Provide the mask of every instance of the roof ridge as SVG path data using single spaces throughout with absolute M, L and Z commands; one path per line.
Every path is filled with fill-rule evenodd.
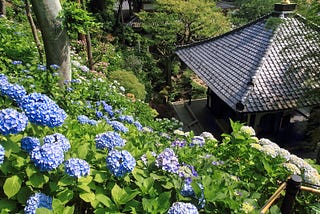
M 178 45 L 176 46 L 176 50 L 182 49 L 188 47 L 190 47 L 201 44 L 206 42 L 215 40 L 227 35 L 228 35 L 241 30 L 251 25 L 255 24 L 260 21 L 270 17 L 271 15 L 272 17 L 273 12 L 270 13 L 265 15 L 257 19 L 246 24 L 236 28 L 232 30 L 225 33 L 221 34 L 220 35 L 207 38 L 190 43 L 182 45 Z

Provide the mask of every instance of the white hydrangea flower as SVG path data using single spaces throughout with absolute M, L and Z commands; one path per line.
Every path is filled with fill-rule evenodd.
M 182 130 L 176 129 L 178 130 L 174 130 L 174 134 L 182 136 L 186 135 L 185 134 Z
M 277 153 L 273 146 L 269 145 L 263 145 L 262 148 L 262 152 L 272 157 L 273 158 L 275 158 L 277 155 Z
M 212 140 L 216 140 L 216 139 L 213 135 L 212 133 L 208 132 L 203 132 L 199 135 L 202 137 L 206 139 Z
M 249 135 L 250 136 L 255 136 L 255 131 L 252 127 L 248 126 L 242 126 L 240 129 L 240 131 L 244 133 Z
M 295 164 L 289 163 L 284 163 L 283 166 L 287 169 L 294 174 L 299 175 L 301 175 L 301 171 L 300 170 Z

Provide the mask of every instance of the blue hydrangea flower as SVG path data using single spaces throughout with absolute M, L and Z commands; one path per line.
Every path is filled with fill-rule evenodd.
M 8 108 L 0 111 L 0 132 L 4 135 L 12 134 L 16 134 L 24 130 L 26 127 L 28 123 L 28 118 L 23 114 L 13 109 L 9 108 Z
M 194 197 L 195 195 L 195 193 L 192 186 L 189 182 L 184 182 L 184 184 L 182 190 L 180 192 L 182 196 L 187 197 Z
M 143 127 L 139 121 L 134 121 L 133 123 L 140 132 L 143 128 Z
M 40 142 L 39 139 L 38 139 L 34 137 L 30 137 L 28 136 L 21 139 L 21 148 L 27 152 L 29 153 L 35 148 L 40 146 Z
M 52 198 L 42 193 L 36 193 L 28 199 L 26 203 L 26 207 L 24 209 L 25 214 L 36 214 L 36 209 L 39 208 L 46 208 L 50 210 L 52 210 Z
M 184 147 L 186 145 L 186 141 L 184 140 L 176 140 L 172 142 L 171 145 L 171 146 L 176 147 Z
M 183 163 L 180 167 L 179 165 L 178 173 L 179 177 L 184 178 L 185 178 L 185 181 L 190 183 L 192 182 L 192 178 L 194 177 L 198 177 L 198 174 L 195 169 L 194 166 L 187 164 Z
M 95 141 L 96 143 L 96 148 L 101 149 L 109 148 L 108 149 L 108 150 L 112 150 L 113 148 L 117 146 L 120 147 L 124 146 L 126 141 L 123 139 L 121 137 L 118 133 L 110 131 L 100 134 L 96 135 Z
M 125 115 L 121 115 L 120 117 L 119 115 L 119 120 L 123 122 L 129 122 L 127 123 L 131 124 L 135 121 L 134 120 L 133 116 Z
M 64 110 L 59 107 L 56 103 L 47 96 L 43 94 L 37 93 L 32 93 L 27 96 L 26 95 L 20 104 L 21 107 L 24 111 L 30 122 L 40 125 L 51 127 L 51 128 L 59 126 L 63 124 L 65 119 L 66 119 L 67 115 Z
M 45 71 L 47 69 L 45 65 L 43 65 L 39 64 L 37 67 L 38 71 L 39 70 Z
M 97 121 L 92 119 L 91 118 L 88 122 L 89 125 L 97 125 Z
M 0 86 L 0 90 L 1 94 L 7 96 L 11 99 L 19 103 L 25 97 L 27 93 L 24 87 L 20 85 L 16 84 L 12 84 L 8 82 L 4 83 L 6 84 L 1 84 Z
M 1 144 L 0 147 L 0 164 L 2 164 L 4 162 L 5 150 L 3 146 Z
M 50 68 L 55 69 L 55 70 L 60 68 L 58 65 L 54 64 L 50 65 Z
M 89 175 L 90 171 L 90 167 L 88 163 L 84 160 L 76 158 L 69 158 L 65 163 L 65 170 L 66 174 L 67 174 L 72 177 L 77 177 L 77 178 Z
M 197 209 L 193 204 L 189 203 L 179 202 L 175 202 L 170 208 L 167 213 L 168 214 L 197 214 L 199 213 Z
M 100 111 L 96 111 L 95 113 L 97 117 L 98 119 L 99 117 L 99 119 L 103 117 L 103 113 Z
M 102 104 L 105 111 L 106 112 L 108 113 L 110 117 L 113 117 L 114 115 L 113 109 L 111 105 L 109 105 L 103 101 L 101 101 Z
M 82 124 L 87 124 L 90 119 L 86 116 L 84 115 L 79 115 L 77 118 L 78 121 Z
M 134 158 L 128 151 L 124 150 L 122 151 L 112 150 L 108 155 L 106 159 L 107 167 L 115 176 L 119 177 L 123 176 L 127 173 L 131 172 L 134 168 L 136 164 L 136 162 Z
M 127 127 L 122 123 L 118 121 L 110 121 L 109 123 L 113 128 L 115 131 L 121 132 L 125 133 L 129 131 Z
M 156 159 L 155 165 L 160 168 L 160 166 L 163 170 L 174 173 L 177 173 L 179 169 L 179 164 L 178 159 L 175 154 L 173 150 L 169 148 L 166 148 L 163 152 L 158 155 Z
M 55 133 L 55 134 L 45 136 L 43 139 L 44 144 L 49 143 L 56 144 L 60 146 L 64 152 L 67 152 L 71 147 L 71 146 L 68 139 L 63 135 L 59 133 Z
M 7 76 L 3 74 L 0 74 L 0 88 L 3 84 L 7 84 L 8 80 Z
M 18 65 L 22 64 L 22 61 L 14 60 L 16 61 L 12 61 L 13 66 L 14 65 Z
M 38 147 L 34 148 L 31 152 L 31 159 L 34 163 L 36 167 L 37 167 L 42 171 L 49 171 L 57 168 L 64 160 L 64 153 L 62 149 L 62 148 L 55 144 L 46 143 L 40 147 Z

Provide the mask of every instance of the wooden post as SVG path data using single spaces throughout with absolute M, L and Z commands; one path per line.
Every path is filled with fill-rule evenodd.
M 299 190 L 300 190 L 302 179 L 301 177 L 297 175 L 293 175 L 288 181 L 287 183 L 286 192 L 281 208 L 281 212 L 284 214 L 289 214 L 293 213 L 295 198 Z
M 316 164 L 320 164 L 320 142 L 318 142 L 317 145 L 316 152 L 317 150 L 316 155 Z

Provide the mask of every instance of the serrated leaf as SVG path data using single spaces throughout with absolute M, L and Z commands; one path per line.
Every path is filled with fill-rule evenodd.
M 105 195 L 101 194 L 97 194 L 96 196 L 96 200 L 97 200 L 107 207 L 112 208 L 110 207 L 115 207 L 115 205 L 110 198 Z
M 56 197 L 60 200 L 62 204 L 65 204 L 70 201 L 73 197 L 74 196 L 73 191 L 69 190 L 70 189 L 66 189 L 58 193 Z
M 99 172 L 95 175 L 94 180 L 95 182 L 100 183 L 104 183 L 105 182 L 107 178 L 107 174 L 105 173 Z
M 127 194 L 125 190 L 121 188 L 116 184 L 115 184 L 111 191 L 111 194 L 112 198 L 117 205 L 119 205 L 123 202 L 122 201 L 121 199 L 127 196 L 125 195 Z
M 81 199 L 85 201 L 86 202 L 93 202 L 95 199 L 95 194 L 91 192 L 89 193 L 82 193 L 79 195 Z
M 12 177 L 7 178 L 3 186 L 4 193 L 10 198 L 17 194 L 19 191 L 20 190 L 22 181 L 21 180 L 17 175 L 13 175 Z
M 38 188 L 42 188 L 44 184 L 48 182 L 49 181 L 49 177 L 43 174 L 38 172 L 39 173 L 33 174 L 30 178 L 30 180 L 29 180 L 32 186 Z

